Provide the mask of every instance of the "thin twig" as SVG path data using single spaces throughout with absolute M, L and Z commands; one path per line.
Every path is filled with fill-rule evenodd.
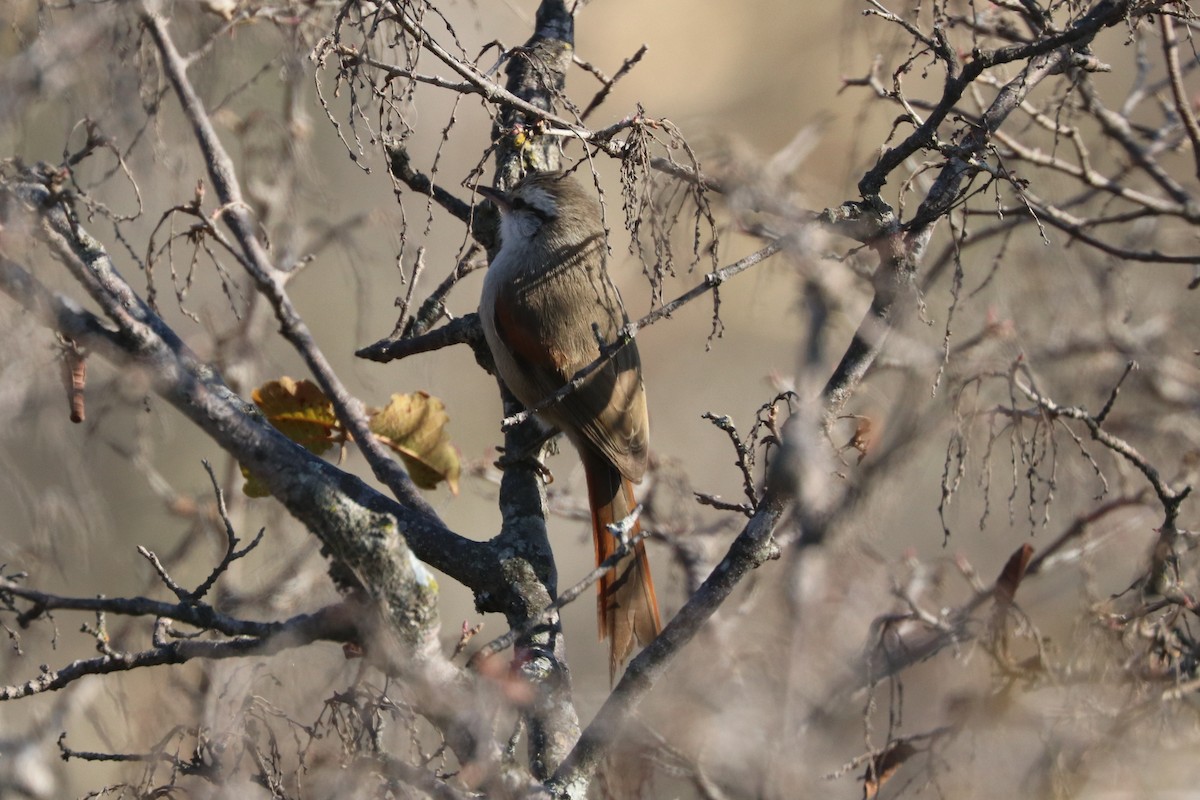
M 518 426 L 531 416 L 557 403 L 583 385 L 592 374 L 613 359 L 617 353 L 630 342 L 634 340 L 641 329 L 668 317 L 682 306 L 703 295 L 716 289 L 735 275 L 760 263 L 784 249 L 789 240 L 785 238 L 773 241 L 757 251 L 719 270 L 705 274 L 703 282 L 663 305 L 654 309 L 635 322 L 626 323 L 620 330 L 615 339 L 600 348 L 600 355 L 592 362 L 578 371 L 570 380 L 552 394 L 532 407 L 505 418 L 501 428 L 507 430 Z
M 331 400 L 339 417 L 366 458 L 377 478 L 388 487 L 399 500 L 432 516 L 433 510 L 406 473 L 370 431 L 363 403 L 349 393 L 316 343 L 308 327 L 285 291 L 282 275 L 272 263 L 258 235 L 258 229 L 243 198 L 232 160 L 222 145 L 202 102 L 186 74 L 187 65 L 166 30 L 166 21 L 147 4 L 143 6 L 142 19 L 161 57 L 163 66 L 189 121 L 206 162 L 210 179 L 225 212 L 223 216 L 241 250 L 244 264 L 261 292 L 270 300 L 284 336 L 304 359 L 322 389 Z
M 167 664 L 177 664 L 196 659 L 218 659 L 270 654 L 320 641 L 352 642 L 358 633 L 347 621 L 354 617 L 346 613 L 341 603 L 311 614 L 299 615 L 283 622 L 263 623 L 238 620 L 221 615 L 206 606 L 157 603 L 144 598 L 61 598 L 24 589 L 0 578 L 0 594 L 11 594 L 33 600 L 44 608 L 101 609 L 109 612 L 164 616 L 219 631 L 234 638 L 220 640 L 196 639 L 179 639 L 142 651 L 129 653 L 113 651 L 95 658 L 77 660 L 59 669 L 45 668 L 38 677 L 19 684 L 0 686 L 0 702 L 61 689 L 85 676 L 105 674 Z

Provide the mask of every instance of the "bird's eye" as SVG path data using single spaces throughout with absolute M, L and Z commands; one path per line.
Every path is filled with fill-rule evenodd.
M 527 205 L 526 201 L 520 197 L 515 197 L 510 200 L 509 204 L 512 209 L 517 210 L 525 208 Z

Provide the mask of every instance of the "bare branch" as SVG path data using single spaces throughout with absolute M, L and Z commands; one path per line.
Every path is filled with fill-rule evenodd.
M 325 393 L 331 398 L 339 417 L 366 458 L 376 476 L 404 503 L 424 514 L 431 515 L 432 509 L 400 466 L 370 432 L 364 407 L 358 399 L 350 395 L 315 342 L 309 329 L 284 290 L 285 276 L 271 262 L 257 234 L 257 227 L 244 200 L 232 162 L 219 140 L 201 100 L 187 77 L 187 66 L 166 29 L 166 21 L 148 6 L 143 6 L 143 21 L 158 49 L 168 76 L 190 122 L 208 168 L 210 179 L 224 210 L 223 218 L 232 231 L 242 253 L 243 263 L 259 289 L 272 303 L 283 334 L 302 356 Z
M 1167 69 L 1176 112 L 1182 121 L 1191 144 L 1193 159 L 1196 164 L 1196 176 L 1200 179 L 1200 124 L 1197 120 L 1192 101 L 1185 90 L 1178 55 L 1178 45 L 1174 29 L 1174 23 L 1170 14 L 1164 13 L 1159 15 L 1160 28 L 1162 32 L 1163 46 Z
M 553 405 L 583 385 L 591 374 L 608 362 L 625 346 L 636 337 L 641 329 L 669 317 L 675 311 L 698 297 L 715 290 L 732 277 L 764 261 L 787 247 L 788 240 L 774 240 L 751 254 L 719 270 L 705 274 L 703 282 L 670 301 L 652 310 L 635 322 L 628 323 L 622 327 L 620 334 L 613 342 L 605 343 L 600 349 L 600 356 L 578 372 L 558 390 L 530 409 L 524 409 L 505 418 L 501 428 L 508 430 L 520 425 L 532 415 Z
M 320 641 L 347 642 L 358 636 L 357 630 L 349 624 L 345 606 L 341 604 L 276 623 L 249 622 L 224 616 L 206 606 L 161 603 L 143 598 L 64 598 L 27 590 L 6 579 L 0 579 L 0 595 L 7 594 L 32 601 L 39 612 L 49 609 L 98 610 L 111 613 L 168 618 L 220 632 L 232 638 L 216 640 L 182 639 L 161 643 L 148 650 L 136 652 L 112 652 L 94 658 L 77 660 L 59 669 L 45 669 L 39 676 L 24 683 L 0 687 L 0 702 L 61 689 L 85 676 L 105 674 L 168 664 L 179 664 L 195 659 L 220 659 L 270 654 Z
M 530 634 L 539 626 L 545 624 L 560 610 L 578 598 L 597 583 L 605 574 L 613 569 L 630 551 L 633 546 L 653 535 L 652 530 L 643 530 L 638 534 L 622 541 L 613 554 L 575 584 L 563 592 L 552 602 L 518 628 L 511 629 L 506 633 L 487 643 L 473 654 L 467 664 L 467 668 L 478 670 L 486 660 L 512 646 L 517 640 Z

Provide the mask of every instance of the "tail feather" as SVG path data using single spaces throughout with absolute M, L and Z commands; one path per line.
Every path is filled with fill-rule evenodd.
M 633 649 L 635 640 L 645 646 L 658 635 L 662 627 L 644 542 L 638 542 L 630 553 L 599 581 L 597 610 L 600 638 L 610 641 L 610 679 L 614 678 L 618 669 Z M 596 563 L 600 564 L 616 551 L 618 542 L 606 526 L 625 519 L 635 507 L 632 484 L 602 455 L 590 452 L 583 455 L 592 518 Z M 631 537 L 641 530 L 636 522 L 629 533 Z

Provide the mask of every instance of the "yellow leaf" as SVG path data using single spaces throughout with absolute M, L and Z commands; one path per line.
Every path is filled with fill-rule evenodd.
M 243 492 L 247 497 L 254 498 L 260 498 L 269 497 L 270 493 L 261 481 L 243 465 L 239 464 L 239 467 L 245 480 L 243 487 Z
M 296 381 L 285 376 L 266 383 L 252 391 L 251 397 L 266 419 L 283 434 L 315 454 L 320 455 L 327 451 L 341 433 L 341 428 L 333 412 L 332 404 L 319 388 L 308 380 Z M 245 480 L 243 491 L 248 497 L 261 498 L 270 494 L 265 485 L 244 466 L 240 465 Z
M 421 488 L 432 489 L 442 480 L 446 481 L 452 493 L 457 494 L 461 466 L 458 451 L 452 444 L 445 429 L 449 419 L 442 401 L 422 391 L 406 395 L 394 394 L 386 407 L 374 413 L 370 423 L 371 430 L 387 445 L 399 454 L 415 483 Z
M 422 489 L 433 489 L 443 480 L 456 495 L 461 467 L 458 451 L 451 443 L 445 428 L 449 420 L 442 402 L 422 391 L 407 395 L 394 394 L 387 407 L 372 414 L 369 428 L 382 442 L 399 454 L 415 483 Z M 346 435 L 336 416 L 331 402 L 317 385 L 307 380 L 297 381 L 285 376 L 264 384 L 253 391 L 251 397 L 267 419 L 286 436 L 315 454 L 322 455 Z M 265 497 L 270 493 L 258 478 L 242 467 L 246 481 L 242 490 L 249 497 Z
M 317 385 L 307 380 L 296 381 L 286 376 L 258 387 L 252 393 L 252 399 L 270 422 L 286 436 L 317 455 L 322 454 L 332 447 L 336 436 L 341 434 L 341 427 L 334 413 L 332 404 Z

